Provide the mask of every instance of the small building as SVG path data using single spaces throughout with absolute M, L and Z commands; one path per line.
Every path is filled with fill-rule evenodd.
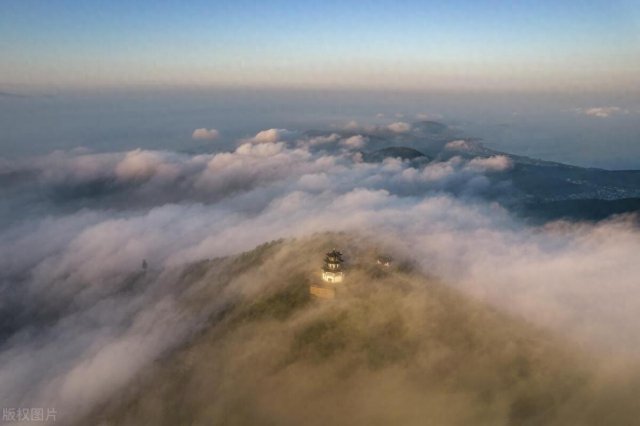
M 337 293 L 336 284 L 343 283 L 344 275 L 343 264 L 344 262 L 342 253 L 334 249 L 325 255 L 322 271 L 322 278 L 323 282 L 316 284 L 311 284 L 309 290 L 311 295 L 320 299 L 334 299 Z
M 389 256 L 385 255 L 380 255 L 382 256 L 378 256 L 376 264 L 386 267 L 390 267 L 393 259 Z
M 344 275 L 343 268 L 343 262 L 344 262 L 342 253 L 334 249 L 331 252 L 327 253 L 324 259 L 322 278 L 325 282 L 334 283 L 342 283 Z

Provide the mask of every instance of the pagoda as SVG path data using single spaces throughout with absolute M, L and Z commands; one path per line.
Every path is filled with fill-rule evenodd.
M 325 282 L 332 283 L 342 283 L 344 275 L 343 270 L 343 262 L 344 262 L 342 253 L 334 249 L 331 252 L 327 253 L 324 259 L 324 264 L 322 270 L 322 278 Z
M 343 264 L 344 262 L 342 253 L 334 249 L 325 255 L 324 262 L 322 269 L 322 278 L 323 282 L 318 284 L 312 284 L 310 287 L 310 293 L 315 297 L 322 299 L 334 299 L 336 296 L 336 284 L 342 283 L 344 277 Z
M 386 267 L 390 267 L 393 260 L 390 256 L 386 255 L 379 255 L 376 262 L 379 265 Z

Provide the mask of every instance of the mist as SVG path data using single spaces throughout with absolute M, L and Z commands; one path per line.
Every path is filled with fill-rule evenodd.
M 599 424 L 605 419 L 623 424 L 632 422 L 637 415 L 633 390 L 638 384 L 638 367 L 597 360 L 572 342 L 464 296 L 433 278 L 423 275 L 397 248 L 370 237 L 345 232 L 316 234 L 310 237 L 268 243 L 229 261 L 199 262 L 187 272 L 203 284 L 199 294 L 203 297 L 220 288 L 225 269 L 232 266 L 236 274 L 226 288 L 243 288 L 243 298 L 216 317 L 214 324 L 173 356 L 151 366 L 137 383 L 95 410 L 88 420 L 106 419 L 107 424 L 138 424 L 143 421 L 158 424 L 251 424 L 269 422 L 280 424 L 422 424 L 426 421 L 442 424 Z M 309 300 L 306 285 L 319 279 L 317 265 L 324 250 L 338 243 L 348 256 L 347 287 L 339 287 L 339 297 L 327 304 Z M 395 267 L 379 267 L 372 261 L 381 250 L 394 252 Z M 179 409 L 165 402 L 180 399 Z
M 640 238 L 636 217 L 624 216 L 597 223 L 552 222 L 536 227 L 515 217 L 499 203 L 512 197 L 512 188 L 503 176 L 513 165 L 507 156 L 469 159 L 457 156 L 421 165 L 391 157 L 379 163 L 363 162 L 360 150 L 372 141 L 357 133 L 360 127 L 348 126 L 356 135 L 314 136 L 282 125 L 243 135 L 213 152 L 191 153 L 176 149 L 66 150 L 30 156 L 2 163 L 3 203 L 0 237 L 0 277 L 1 293 L 0 400 L 5 407 L 56 407 L 65 423 L 83 417 L 111 397 L 149 367 L 206 330 L 214 318 L 240 297 L 261 296 L 277 278 L 273 270 L 241 271 L 235 276 L 215 275 L 230 258 L 269 241 L 303 239 L 315 234 L 343 232 L 378 244 L 415 266 L 416 271 L 453 290 L 549 333 L 589 357 L 626 365 L 636 365 L 640 352 L 640 325 L 630 320 L 640 309 L 640 296 L 638 287 Z M 194 262 L 215 259 L 209 281 L 185 279 L 185 273 Z M 368 127 L 369 132 L 411 132 L 396 116 Z M 397 309 L 425 314 L 407 298 L 399 298 Z M 309 254 L 298 257 L 307 271 L 318 267 Z M 360 382 L 354 377 L 350 387 L 366 386 L 368 376 Z M 412 289 L 428 284 L 415 279 Z M 258 351 L 250 342 L 243 350 Z

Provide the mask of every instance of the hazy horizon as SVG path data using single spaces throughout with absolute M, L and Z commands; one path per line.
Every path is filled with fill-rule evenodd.
M 459 127 L 466 137 L 479 138 L 495 149 L 576 165 L 612 169 L 640 168 L 640 32 L 640 5 L 631 1 L 527 1 L 509 5 L 495 0 L 438 2 L 414 0 L 400 3 L 386 0 L 365 4 L 355 1 L 326 1 L 314 5 L 290 0 L 252 1 L 134 3 L 123 1 L 96 1 L 82 5 L 70 0 L 55 3 L 11 0 L 0 3 L 0 128 L 0 157 L 39 155 L 80 146 L 100 150 L 142 148 L 192 150 L 188 137 L 195 128 L 212 127 L 221 131 L 215 150 L 233 148 L 235 140 L 255 134 L 262 129 L 284 126 L 300 130 L 339 127 L 344 119 L 373 124 L 396 115 L 412 119 L 422 115 Z
M 188 90 L 167 88 L 163 90 L 109 91 L 64 91 L 46 96 L 0 96 L 0 127 L 4 129 L 0 142 L 0 158 L 8 159 L 46 154 L 55 150 L 68 150 L 81 147 L 99 151 L 128 150 L 138 148 L 173 150 L 187 152 L 212 152 L 233 149 L 240 139 L 252 136 L 261 130 L 281 127 L 302 131 L 312 129 L 337 130 L 354 120 L 363 125 L 386 124 L 396 121 L 418 121 L 426 119 L 445 123 L 458 129 L 461 137 L 478 138 L 489 147 L 517 154 L 575 165 L 611 169 L 640 169 L 640 145 L 637 138 L 640 133 L 640 100 L 632 94 L 607 94 L 507 93 L 502 94 L 355 90 L 350 91 L 214 89 Z M 219 129 L 220 136 L 214 141 L 193 141 L 192 130 L 203 127 Z

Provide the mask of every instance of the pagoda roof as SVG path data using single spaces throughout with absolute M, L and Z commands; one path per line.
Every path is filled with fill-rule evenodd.
M 326 253 L 326 257 L 329 258 L 335 258 L 342 259 L 343 254 L 339 251 L 335 249 L 334 249 L 331 251 Z
M 325 261 L 342 262 L 343 260 L 344 259 L 340 256 L 332 256 L 326 255 L 324 259 Z

